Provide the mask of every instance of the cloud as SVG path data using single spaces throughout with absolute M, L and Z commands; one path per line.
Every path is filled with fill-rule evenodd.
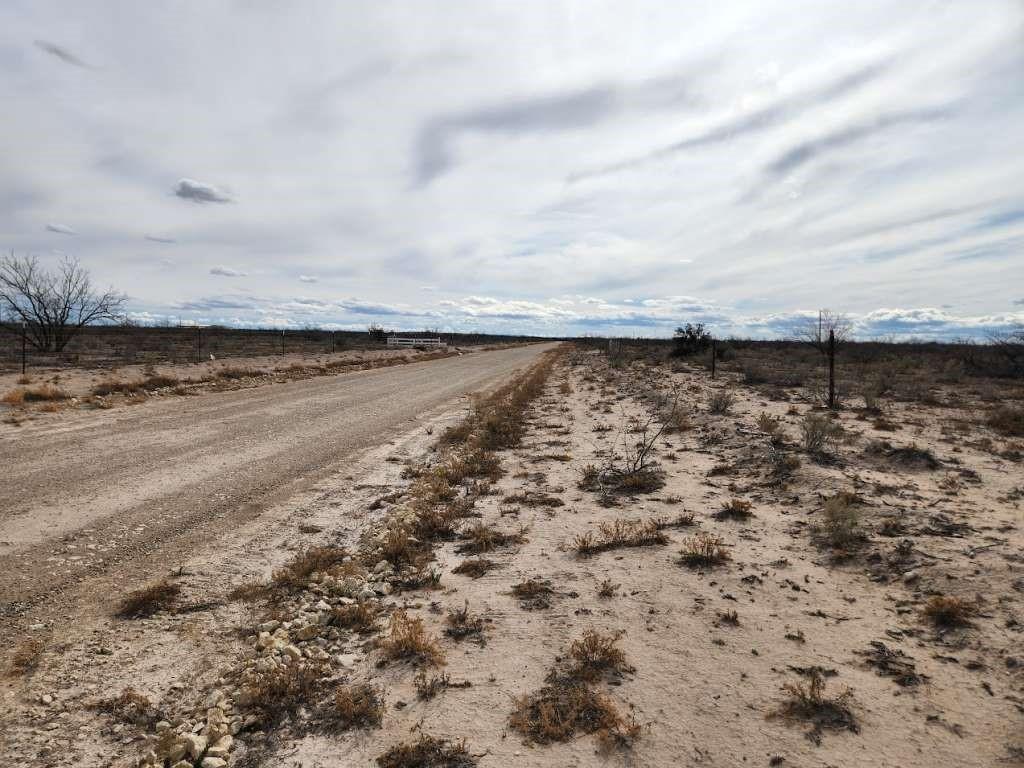
M 804 112 L 845 96 L 885 73 L 892 64 L 891 58 L 872 63 L 805 92 L 752 110 L 738 117 L 730 119 L 702 132 L 631 158 L 590 170 L 576 173 L 569 177 L 569 181 L 577 181 L 631 169 L 657 159 L 661 159 L 680 152 L 731 141 L 749 134 L 764 131 L 784 121 L 794 119 Z
M 170 237 L 160 236 L 150 234 L 146 234 L 145 239 L 149 241 L 164 244 L 173 244 L 178 241 L 174 238 Z
M 91 66 L 73 54 L 65 48 L 56 44 L 42 40 L 35 40 L 34 43 L 40 49 L 54 56 L 67 64 L 82 68 L 91 69 Z
M 369 302 L 357 299 L 348 299 L 337 302 L 338 307 L 348 312 L 361 315 L 378 315 L 383 316 L 408 314 L 405 310 L 397 307 L 381 304 Z
M 511 135 L 573 130 L 589 127 L 619 115 L 636 112 L 670 109 L 690 105 L 695 101 L 690 84 L 691 73 L 675 73 L 621 85 L 598 84 L 554 94 L 539 95 L 434 118 L 428 121 L 421 129 L 416 146 L 417 158 L 415 175 L 418 183 L 425 184 L 449 170 L 455 162 L 449 146 L 460 134 L 470 132 Z
M 243 277 L 248 276 L 246 272 L 236 270 L 232 268 L 224 266 L 215 266 L 208 271 L 212 275 L 227 277 Z
M 74 236 L 78 233 L 71 227 L 67 225 L 58 223 L 49 223 L 45 226 L 45 230 L 55 233 Z
M 200 203 L 228 203 L 233 202 L 232 196 L 226 192 L 212 185 L 186 178 L 181 178 L 174 189 L 174 194 L 178 197 Z
M 305 283 L 317 283 L 319 280 L 319 278 L 315 276 L 305 275 L 299 275 L 298 278 L 299 281 Z
M 788 149 L 768 165 L 765 170 L 767 176 L 776 177 L 785 175 L 799 167 L 830 151 L 848 146 L 876 134 L 898 126 L 916 124 L 928 124 L 949 116 L 953 113 L 953 104 L 940 107 L 911 110 L 880 115 L 862 124 L 848 126 L 811 140 L 802 142 Z

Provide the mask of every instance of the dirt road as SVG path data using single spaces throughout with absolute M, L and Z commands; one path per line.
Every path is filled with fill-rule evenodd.
M 0 617 L 20 617 L 8 627 L 56 614 L 72 600 L 80 607 L 92 594 L 102 594 L 122 580 L 163 572 L 197 544 L 206 544 L 255 516 L 272 503 L 313 484 L 347 456 L 387 441 L 388 437 L 428 413 L 454 405 L 459 397 L 505 378 L 514 369 L 526 366 L 550 344 L 476 353 L 461 357 L 190 398 L 177 398 L 99 413 L 81 414 L 62 421 L 6 432 L 0 441 Z

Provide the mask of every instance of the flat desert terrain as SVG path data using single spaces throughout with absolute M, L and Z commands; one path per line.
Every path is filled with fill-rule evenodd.
M 4 615 L 0 751 L 18 765 L 133 766 L 737 766 L 990 766 L 1019 764 L 1024 756 L 1024 487 L 1019 442 L 992 427 L 967 385 L 916 401 L 884 396 L 870 409 L 851 403 L 832 414 L 800 386 L 766 391 L 725 370 L 714 381 L 703 367 L 556 345 L 533 345 L 464 356 L 86 411 L 71 410 L 3 431 L 0 445 L 6 480 L 0 488 L 0 608 Z

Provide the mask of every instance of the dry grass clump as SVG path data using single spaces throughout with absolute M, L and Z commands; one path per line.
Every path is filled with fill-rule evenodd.
M 463 740 L 455 743 L 440 739 L 421 733 L 415 742 L 393 746 L 376 758 L 376 765 L 380 768 L 472 768 L 478 764 L 476 758 L 469 753 Z
M 225 380 L 236 380 L 246 378 L 253 378 L 265 375 L 268 372 L 261 369 L 257 369 L 238 366 L 226 366 L 220 369 L 214 374 L 217 378 Z
M 572 545 L 578 557 L 588 557 L 599 553 L 616 549 L 665 545 L 670 541 L 662 531 L 658 521 L 652 520 L 638 520 L 632 521 L 619 519 L 609 522 L 601 522 L 596 536 L 592 531 L 575 536 Z
M 927 602 L 922 611 L 923 617 L 938 629 L 950 629 L 970 626 L 970 620 L 977 612 L 976 605 L 962 598 L 950 596 L 933 596 Z
M 428 637 L 422 619 L 411 617 L 403 610 L 399 610 L 390 616 L 389 636 L 378 644 L 382 653 L 382 664 L 397 661 L 409 661 L 416 665 L 425 665 L 433 666 L 445 664 L 444 655 L 436 639 Z
M 269 725 L 280 722 L 314 699 L 323 688 L 325 669 L 320 663 L 305 660 L 294 662 L 285 666 L 273 667 L 266 671 L 254 670 L 243 682 L 241 689 L 242 697 L 253 711 L 260 724 Z
M 528 742 L 542 744 L 567 741 L 579 733 L 590 734 L 602 731 L 612 732 L 623 728 L 624 721 L 609 698 L 580 681 L 562 680 L 550 684 L 533 693 L 518 699 L 509 720 L 509 726 L 523 736 Z
M 372 541 L 360 554 L 360 558 L 364 564 L 371 567 L 381 560 L 385 560 L 397 570 L 401 570 L 405 565 L 421 569 L 433 556 L 431 544 L 418 538 L 404 524 L 394 523 L 388 527 L 383 536 Z
M 986 420 L 987 425 L 1001 434 L 1008 436 L 1020 437 L 1024 436 L 1024 408 L 1001 405 L 989 411 Z
M 551 606 L 551 600 L 554 595 L 554 591 L 550 581 L 545 579 L 531 578 L 512 586 L 512 594 L 519 599 L 522 607 L 528 610 L 547 608 Z
M 466 560 L 452 570 L 454 574 L 466 575 L 474 579 L 478 579 L 490 571 L 498 567 L 498 565 L 495 561 L 482 557 L 477 557 Z
M 598 735 L 603 749 L 608 750 L 616 747 L 629 748 L 640 734 L 640 726 L 631 718 L 627 720 L 621 716 L 609 698 L 591 687 L 606 675 L 632 671 L 617 645 L 618 635 L 606 635 L 590 630 L 572 644 L 563 668 L 556 668 L 549 673 L 546 685 L 536 692 L 518 698 L 509 719 L 509 726 L 522 735 L 528 743 L 544 744 L 567 741 L 578 733 Z
M 576 681 L 595 682 L 610 673 L 624 673 L 634 671 L 626 662 L 625 655 L 618 645 L 621 633 L 603 634 L 592 629 L 585 631 L 580 638 L 572 642 L 568 653 L 573 662 L 567 674 Z
M 598 587 L 597 593 L 598 597 L 605 598 L 611 598 L 615 596 L 617 589 L 622 585 L 613 583 L 610 578 L 605 578 Z
M 269 597 L 271 592 L 270 585 L 254 580 L 245 582 L 233 588 L 228 594 L 228 599 L 232 601 L 239 601 L 252 603 Z
M 181 591 L 180 585 L 165 579 L 156 583 L 129 593 L 122 599 L 116 613 L 119 618 L 132 619 L 149 617 L 161 611 L 173 608 Z
M 40 637 L 29 637 L 19 642 L 15 647 L 11 657 L 8 672 L 10 676 L 22 676 L 31 674 L 38 667 L 41 662 L 45 648 L 45 641 Z
M 856 495 L 848 492 L 840 492 L 825 502 L 821 522 L 814 530 L 821 543 L 843 553 L 848 553 L 862 545 L 868 539 L 861 527 L 861 516 L 857 507 L 858 499 Z
M 351 604 L 332 607 L 330 625 L 349 630 L 358 634 L 370 634 L 379 630 L 377 620 L 379 609 L 376 604 L 370 601 L 361 601 Z
M 324 572 L 345 561 L 350 555 L 344 548 L 332 546 L 312 547 L 298 554 L 291 562 L 272 573 L 271 581 L 275 586 L 288 589 L 297 589 L 305 587 L 313 573 Z
M 384 707 L 383 695 L 379 689 L 366 683 L 341 686 L 335 691 L 328 715 L 329 721 L 339 730 L 348 730 L 356 728 L 372 728 L 381 726 Z
M 140 726 L 150 726 L 162 718 L 162 714 L 152 704 L 149 699 L 130 687 L 126 687 L 119 695 L 106 699 L 101 700 L 91 705 L 91 708 L 108 714 L 124 722 Z
M 722 540 L 707 533 L 702 532 L 684 541 L 684 546 L 680 553 L 679 564 L 692 568 L 712 567 L 724 564 L 730 558 L 727 550 L 722 546 Z
M 24 403 L 39 402 L 53 402 L 65 400 L 70 397 L 66 392 L 55 386 L 49 384 L 45 384 L 38 387 L 30 387 L 14 389 L 6 393 L 0 400 L 8 405 L 20 405 Z
M 783 685 L 783 691 L 789 695 L 774 715 L 809 722 L 813 727 L 806 735 L 815 745 L 820 745 L 822 736 L 825 730 L 840 731 L 847 730 L 854 733 L 859 733 L 859 725 L 849 706 L 853 694 L 848 690 L 833 698 L 827 698 L 824 694 L 825 682 L 820 672 L 814 669 L 807 684 L 796 683 Z
M 805 451 L 815 455 L 823 455 L 834 453 L 838 448 L 839 441 L 843 433 L 842 427 L 831 419 L 828 415 L 809 413 L 804 416 L 800 424 L 801 442 Z
M 734 498 L 724 504 L 714 516 L 718 520 L 747 520 L 753 517 L 752 506 L 752 502 Z
M 490 552 L 500 547 L 521 544 L 526 541 L 527 528 L 523 527 L 514 532 L 503 532 L 481 522 L 476 524 L 462 533 L 462 542 L 455 549 L 456 553 L 463 554 L 481 554 Z
M 734 403 L 736 398 L 731 390 L 717 390 L 711 393 L 708 399 L 708 408 L 710 413 L 719 415 L 723 415 L 727 414 Z
M 467 599 L 463 608 L 449 610 L 446 621 L 445 635 L 459 641 L 469 638 L 482 646 L 486 644 L 484 633 L 486 621 L 483 617 L 470 615 L 469 606 Z

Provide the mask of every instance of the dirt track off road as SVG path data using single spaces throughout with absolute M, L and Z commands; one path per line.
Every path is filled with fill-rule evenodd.
M 102 597 L 119 584 L 172 567 L 195 545 L 209 543 L 275 502 L 309 486 L 346 456 L 381 443 L 408 423 L 507 377 L 512 370 L 526 366 L 551 345 L 534 345 L 350 374 L 323 377 L 190 398 L 176 398 L 103 412 L 83 413 L 0 435 L 0 465 L 5 469 L 0 491 L 0 617 L 22 619 L 7 623 L 3 636 L 49 614 L 51 618 L 72 602 L 81 610 L 93 595 Z

